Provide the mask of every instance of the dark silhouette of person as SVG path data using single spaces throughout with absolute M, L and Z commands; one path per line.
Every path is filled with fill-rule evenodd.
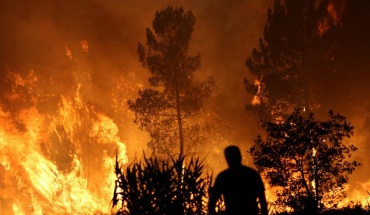
M 216 214 L 215 209 L 218 199 L 223 195 L 225 203 L 227 215 L 258 215 L 259 211 L 258 202 L 260 205 L 261 215 L 268 215 L 267 205 L 264 186 L 261 178 L 258 172 L 241 164 L 242 157 L 239 148 L 236 146 L 228 146 L 224 151 L 225 157 L 229 168 L 218 174 L 215 181 L 214 186 L 210 189 L 208 207 L 208 211 L 209 215 L 213 215 Z

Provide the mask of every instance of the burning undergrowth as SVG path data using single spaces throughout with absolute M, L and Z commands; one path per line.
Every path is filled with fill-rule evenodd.
M 38 79 L 31 73 L 27 79 L 13 74 L 13 86 L 7 95 L 9 100 L 14 100 L 13 104 L 23 104 L 23 108 L 11 111 L 10 107 L 2 104 L 0 110 L 0 206 L 2 214 L 101 214 L 109 212 L 110 194 L 113 188 L 114 174 L 112 170 L 114 163 L 114 151 L 118 149 L 120 159 L 123 163 L 127 162 L 126 151 L 126 145 L 122 143 L 118 134 L 119 130 L 114 121 L 106 115 L 95 110 L 93 105 L 89 105 L 85 102 L 80 93 L 80 85 L 73 96 L 60 96 L 56 110 L 47 114 L 41 113 L 37 108 L 37 96 L 30 92 L 31 86 Z M 28 105 L 24 105 L 24 101 L 28 101 Z M 28 95 L 27 99 L 23 95 Z

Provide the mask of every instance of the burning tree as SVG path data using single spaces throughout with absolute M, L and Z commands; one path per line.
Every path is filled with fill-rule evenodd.
M 139 96 L 135 101 L 131 100 L 128 101 L 129 109 L 135 112 L 135 117 L 134 122 L 137 123 L 142 130 L 149 132 L 151 139 L 148 145 L 153 150 L 153 154 L 166 154 L 170 153 L 176 142 L 179 142 L 180 156 L 184 151 L 184 143 L 187 137 L 194 137 L 199 130 L 199 126 L 191 124 L 190 119 L 202 110 L 204 99 L 210 96 L 215 87 L 214 81 L 210 78 L 207 79 L 198 84 L 193 82 L 193 75 L 196 70 L 200 68 L 200 54 L 193 56 L 188 55 L 189 45 L 193 28 L 196 20 L 191 11 L 186 12 L 181 8 L 175 9 L 169 7 L 156 13 L 155 18 L 152 24 L 154 32 L 148 28 L 146 30 L 146 47 L 139 43 L 138 48 L 139 59 L 143 66 L 147 66 L 151 75 L 149 79 L 150 88 L 139 90 Z
M 321 1 L 318 7 L 315 0 L 287 0 L 282 3 L 278 0 L 276 0 L 273 9 L 268 9 L 267 21 L 264 31 L 264 38 L 259 40 L 259 49 L 254 49 L 246 62 L 249 71 L 256 77 L 256 81 L 245 80 L 244 84 L 247 91 L 255 96 L 252 103 L 246 106 L 247 110 L 250 111 L 260 118 L 265 119 L 271 119 L 287 115 L 297 107 L 305 107 L 309 110 L 312 105 L 313 73 L 316 72 L 317 61 L 322 56 L 317 53 L 323 50 L 327 51 L 320 42 L 321 32 L 319 26 L 327 15 L 327 1 Z M 315 83 L 319 80 L 315 78 Z
M 284 207 L 290 207 L 298 212 L 304 210 L 310 214 L 314 213 L 323 208 L 334 205 L 345 197 L 344 185 L 348 183 L 348 179 L 347 175 L 351 173 L 361 164 L 355 161 L 350 162 L 351 153 L 358 149 L 353 145 L 347 146 L 344 142 L 344 138 L 350 138 L 353 134 L 354 127 L 346 121 L 345 117 L 329 111 L 330 118 L 326 121 L 319 121 L 314 119 L 314 114 L 310 113 L 307 117 L 303 117 L 300 111 L 297 108 L 284 122 L 280 123 L 267 121 L 263 121 L 262 125 L 267 134 L 266 140 L 258 136 L 253 146 L 249 149 L 249 153 L 253 156 L 253 161 L 259 172 L 263 173 L 273 187 L 278 187 L 277 194 L 277 205 Z

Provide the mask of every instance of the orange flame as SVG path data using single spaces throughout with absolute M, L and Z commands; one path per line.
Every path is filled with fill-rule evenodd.
M 0 107 L 0 214 L 108 214 L 110 210 L 110 194 L 114 187 L 113 183 L 115 176 L 112 170 L 114 161 L 114 150 L 118 147 L 120 163 L 127 163 L 126 148 L 118 136 L 118 129 L 113 120 L 101 113 L 96 112 L 87 107 L 77 89 L 76 97 L 72 98 L 62 96 L 59 108 L 55 116 L 40 114 L 35 107 L 22 110 L 17 116 L 18 123 L 23 123 L 26 129 L 21 131 L 16 126 L 10 113 L 6 112 Z M 94 178 L 88 178 L 86 171 L 88 163 L 84 162 L 82 153 L 86 144 L 98 151 L 99 156 L 102 161 L 101 167 L 93 167 L 99 170 L 100 180 L 100 187 L 94 186 Z M 55 160 L 49 153 L 54 150 L 56 155 L 63 153 L 54 147 L 55 141 L 61 144 L 62 149 L 70 141 L 72 150 L 68 151 L 69 155 L 63 158 L 70 158 L 72 161 Z M 70 168 L 62 169 L 59 164 L 65 162 L 70 164 Z M 53 135 L 57 137 L 56 141 L 52 139 Z

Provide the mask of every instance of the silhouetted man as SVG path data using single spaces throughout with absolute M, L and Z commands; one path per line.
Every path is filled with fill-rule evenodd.
M 267 204 L 264 192 L 264 186 L 261 178 L 258 172 L 241 164 L 242 157 L 239 148 L 236 146 L 229 146 L 224 151 L 226 160 L 229 168 L 220 173 L 217 177 L 214 186 L 211 188 L 208 206 L 209 215 L 215 214 L 215 207 L 217 202 L 221 195 L 224 197 L 227 215 L 259 215 L 258 201 L 260 204 L 262 215 L 268 215 Z

